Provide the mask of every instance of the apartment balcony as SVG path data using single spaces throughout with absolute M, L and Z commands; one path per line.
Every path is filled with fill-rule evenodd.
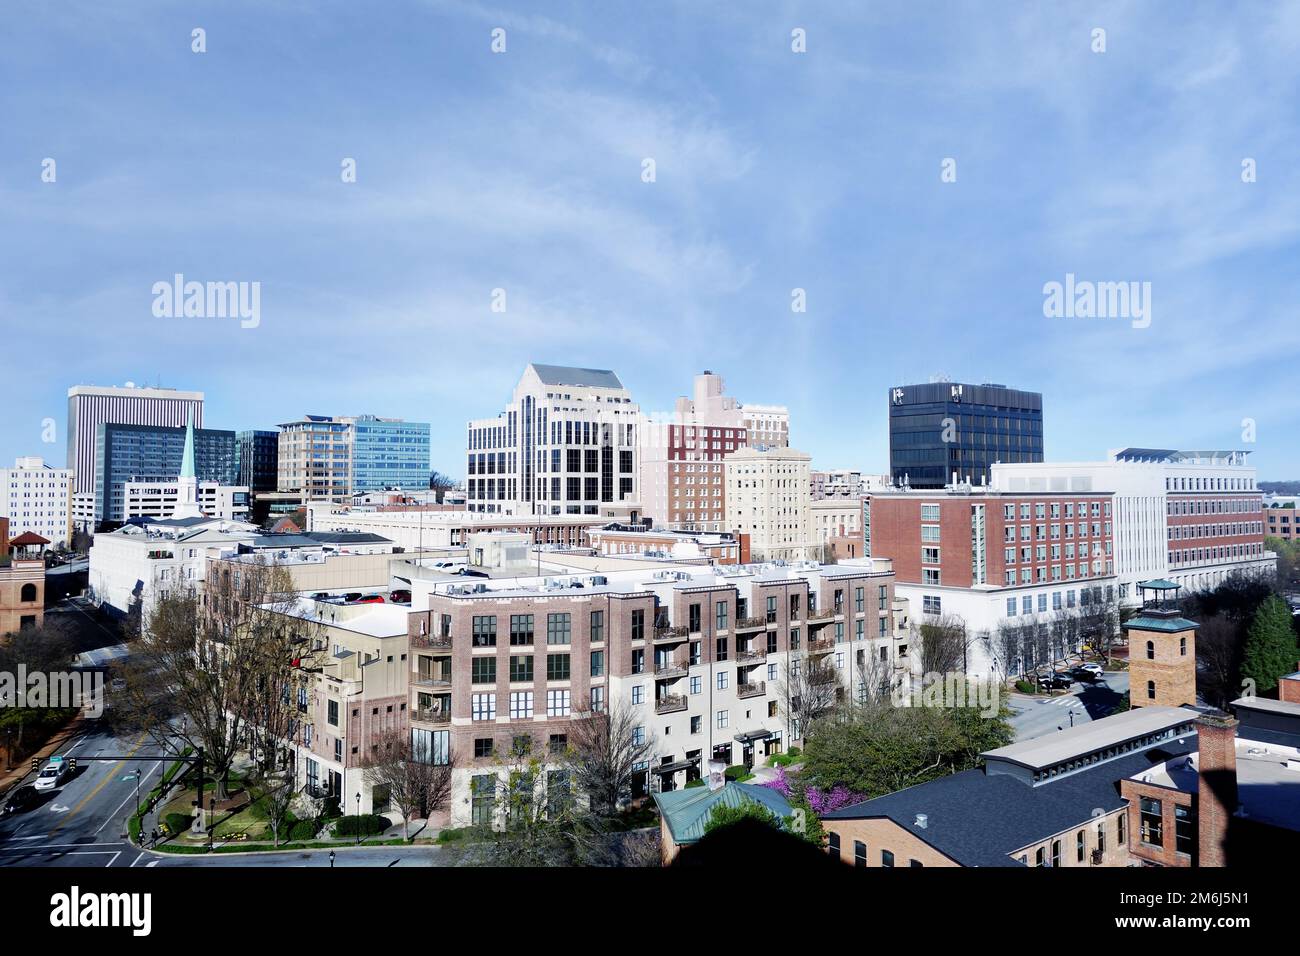
M 450 712 L 445 710 L 428 708 L 419 708 L 416 713 L 416 719 L 421 722 L 436 724 L 449 724 L 451 717 Z
M 736 627 L 737 632 L 760 630 L 767 628 L 767 621 L 766 616 L 759 616 L 749 617 L 738 620 Z
M 656 665 L 654 672 L 656 679 L 674 679 L 682 677 L 687 674 L 687 667 L 685 663 L 677 660 L 669 660 L 660 665 Z
M 765 648 L 753 647 L 755 648 L 742 649 L 738 650 L 736 656 L 736 660 L 741 663 L 751 663 L 760 662 L 766 659 L 767 652 Z
M 435 635 L 428 634 L 424 635 L 414 635 L 411 639 L 411 645 L 413 648 L 451 650 L 452 646 L 452 639 L 451 635 Z
M 742 683 L 737 686 L 737 696 L 740 698 L 748 698 L 764 696 L 766 692 L 766 681 L 760 681 L 752 683 Z
M 655 704 L 655 709 L 657 714 L 665 714 L 685 711 L 687 708 L 687 697 L 684 695 L 664 695 L 657 698 Z
M 807 652 L 809 656 L 822 656 L 831 652 L 834 648 L 835 644 L 833 640 L 829 638 L 820 638 L 818 639 L 809 639 L 807 643 Z
M 666 644 L 679 643 L 687 639 L 688 635 L 688 630 L 686 626 L 661 626 L 655 628 L 653 638 L 654 644 Z
M 834 668 L 828 667 L 814 669 L 814 670 L 808 674 L 807 679 L 808 683 L 815 685 L 834 683 L 838 681 L 838 675 Z
M 810 627 L 817 626 L 821 626 L 832 621 L 836 615 L 835 609 L 830 608 L 814 611 L 810 611 L 807 615 L 806 619 Z
M 449 688 L 451 684 L 450 676 L 435 672 L 428 673 L 418 673 L 412 680 L 412 685 L 423 688 Z

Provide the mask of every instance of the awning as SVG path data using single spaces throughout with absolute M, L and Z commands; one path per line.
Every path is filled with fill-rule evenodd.
M 734 736 L 734 740 L 743 744 L 766 739 L 772 737 L 772 732 L 765 730 L 760 730 L 741 733 Z
M 656 765 L 652 767 L 653 772 L 660 774 L 664 774 L 673 773 L 691 768 L 697 762 L 692 760 L 680 760 L 669 763 Z

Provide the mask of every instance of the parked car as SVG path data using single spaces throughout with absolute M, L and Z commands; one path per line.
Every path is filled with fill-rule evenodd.
M 56 756 L 51 758 L 45 767 L 40 771 L 34 785 L 36 790 L 48 790 L 57 788 L 66 782 L 69 772 L 67 763 L 62 756 Z
M 1098 672 L 1082 666 L 1072 668 L 1068 673 L 1071 677 L 1076 680 L 1083 683 L 1093 683 L 1101 679 Z
M 348 592 L 341 597 L 345 603 L 354 603 L 360 600 L 363 596 L 361 592 Z
M 1062 672 L 1054 672 L 1050 674 L 1041 674 L 1037 675 L 1038 684 L 1049 689 L 1067 689 L 1072 686 L 1075 680 L 1070 674 Z
M 39 803 L 41 798 L 40 794 L 33 785 L 23 785 L 14 790 L 0 812 L 5 815 L 23 812 L 31 809 Z
M 411 591 L 407 589 L 395 589 L 390 592 L 389 598 L 393 603 L 410 604 L 412 599 Z
M 1104 675 L 1104 667 L 1100 664 L 1093 662 L 1089 662 L 1079 665 L 1078 669 L 1087 671 L 1093 673 L 1099 678 Z
M 434 563 L 431 567 L 436 570 L 446 573 L 455 573 L 459 568 L 464 567 L 464 562 L 460 562 L 449 560 L 442 560 Z
M 383 595 L 375 593 L 365 595 L 350 603 L 361 604 L 378 604 L 387 603 Z

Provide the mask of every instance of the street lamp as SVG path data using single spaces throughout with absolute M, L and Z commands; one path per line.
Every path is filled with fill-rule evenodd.
M 356 841 L 359 846 L 361 840 L 360 808 L 361 798 L 361 793 L 358 791 L 355 796 L 357 808 L 357 828 Z
M 136 779 L 136 789 L 135 793 L 136 799 L 136 816 L 140 816 L 140 789 L 141 771 L 137 767 L 134 774 Z
M 335 858 L 335 853 L 332 849 L 329 853 L 329 862 L 330 868 L 334 868 Z

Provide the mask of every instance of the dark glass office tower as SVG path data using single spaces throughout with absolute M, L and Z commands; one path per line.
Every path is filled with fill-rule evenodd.
M 275 431 L 255 430 L 237 431 L 235 448 L 236 458 L 236 484 L 249 487 L 251 493 L 277 491 L 279 433 Z
M 994 384 L 975 385 L 944 382 L 893 387 L 888 392 L 891 479 L 901 485 L 905 478 L 912 488 L 941 488 L 950 483 L 955 471 L 959 481 L 970 480 L 973 484 L 988 483 L 991 463 L 1043 462 L 1042 393 L 1017 390 Z

